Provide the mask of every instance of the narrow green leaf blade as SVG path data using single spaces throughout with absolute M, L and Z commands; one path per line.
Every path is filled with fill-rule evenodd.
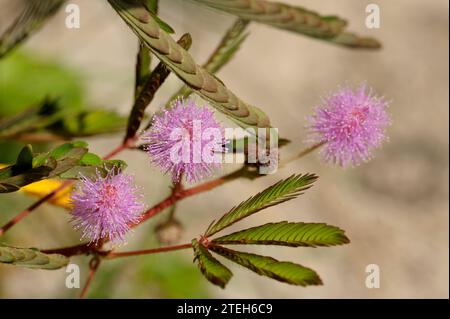
M 242 219 L 247 217 L 263 209 L 276 205 L 294 198 L 303 193 L 302 192 L 311 187 L 313 182 L 317 179 L 317 176 L 313 174 L 294 175 L 273 185 L 238 205 L 232 209 L 218 220 L 218 221 L 210 226 L 206 232 L 206 236 L 210 236 L 231 225 Z
M 191 55 L 173 40 L 171 36 L 161 28 L 146 8 L 135 1 L 125 0 L 107 0 L 143 43 L 182 80 L 191 88 L 195 90 L 200 96 L 210 102 L 212 106 L 216 108 L 228 116 L 238 124 L 244 127 L 269 127 L 270 123 L 269 118 L 259 109 L 244 102 L 240 99 L 223 84 L 223 82 L 195 62 Z
M 322 38 L 330 38 L 340 33 L 346 25 L 346 21 L 338 17 L 331 17 L 322 16 L 315 12 L 296 6 L 275 2 L 260 0 L 255 1 L 253 0 L 195 0 L 195 1 L 206 5 L 216 9 L 236 15 L 243 19 L 246 19 L 273 26 L 274 27 L 291 31 L 313 37 Z
M 307 247 L 332 246 L 345 244 L 350 242 L 343 230 L 337 227 L 321 223 L 291 223 L 285 221 L 277 223 L 270 223 L 236 232 L 214 239 L 212 242 L 216 244 L 245 244 L 268 245 L 277 245 L 295 247 Z
M 322 285 L 322 281 L 316 272 L 309 268 L 291 262 L 279 261 L 271 257 L 236 251 L 212 244 L 209 249 L 214 252 L 240 265 L 245 267 L 258 274 L 264 276 L 274 279 L 278 281 L 294 285 L 304 286 L 317 285 Z
M 211 282 L 212 284 L 220 286 L 223 289 L 232 277 L 232 272 L 226 267 L 213 257 L 209 251 L 195 239 L 191 241 L 194 252 L 197 263 L 200 270 L 207 280 Z
M 43 253 L 38 250 L 29 248 L 20 248 L 8 246 L 0 244 L 0 263 L 10 264 L 24 267 L 28 268 L 52 270 L 61 268 L 66 266 L 69 262 L 69 258 L 62 255 L 56 254 L 47 254 Z

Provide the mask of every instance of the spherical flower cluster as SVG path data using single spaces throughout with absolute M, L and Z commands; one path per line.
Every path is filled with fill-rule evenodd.
M 174 102 L 171 108 L 165 110 L 159 114 L 155 115 L 150 129 L 145 132 L 142 137 L 143 141 L 147 143 L 146 150 L 150 157 L 152 163 L 158 166 L 166 173 L 171 173 L 173 181 L 176 182 L 180 180 L 181 176 L 184 176 L 188 182 L 196 182 L 204 178 L 211 176 L 216 170 L 222 166 L 222 153 L 224 152 L 225 138 L 224 130 L 214 116 L 213 112 L 206 107 L 199 107 L 193 99 L 183 100 L 181 99 Z
M 338 164 L 342 167 L 356 165 L 370 159 L 372 150 L 379 147 L 386 138 L 385 131 L 390 122 L 389 116 L 386 111 L 388 104 L 385 100 L 374 95 L 370 89 L 367 89 L 364 83 L 356 91 L 349 88 L 344 88 L 333 94 L 323 99 L 322 104 L 316 108 L 314 115 L 308 118 L 309 122 L 307 127 L 310 133 L 309 140 L 315 143 L 324 143 L 321 153 L 325 161 Z
M 73 209 L 71 213 L 73 222 L 76 229 L 81 230 L 82 234 L 82 238 L 87 238 L 92 242 L 97 242 L 104 239 L 117 243 L 124 242 L 125 234 L 129 231 L 130 226 L 138 222 L 139 216 L 143 209 L 142 197 L 134 183 L 134 177 L 110 170 L 104 178 L 98 171 L 94 179 L 83 176 L 80 177 L 79 182 L 71 197 L 72 201 Z

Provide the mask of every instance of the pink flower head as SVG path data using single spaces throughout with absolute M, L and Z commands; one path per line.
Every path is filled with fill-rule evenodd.
M 325 98 L 320 106 L 316 107 L 315 114 L 307 119 L 311 122 L 307 127 L 310 132 L 310 141 L 317 143 L 324 143 L 321 153 L 325 161 L 334 163 L 344 167 L 355 165 L 370 159 L 372 150 L 379 147 L 386 138 L 385 131 L 390 122 L 389 115 L 385 112 L 388 104 L 384 99 L 373 95 L 371 89 L 367 90 L 365 84 L 363 84 L 355 91 L 350 88 L 345 88 L 341 89 L 336 93 Z
M 176 182 L 180 180 L 181 176 L 185 176 L 188 182 L 195 182 L 212 175 L 216 169 L 220 168 L 222 164 L 222 153 L 224 152 L 225 138 L 224 131 L 219 122 L 215 120 L 213 112 L 206 107 L 200 107 L 191 99 L 185 100 L 181 99 L 174 102 L 171 108 L 165 110 L 160 114 L 155 115 L 153 121 L 151 128 L 143 134 L 143 140 L 147 143 L 146 150 L 150 157 L 152 163 L 160 167 L 165 173 L 170 172 L 172 176 L 172 180 Z
M 102 239 L 108 239 L 114 242 L 124 242 L 125 235 L 129 230 L 131 224 L 135 224 L 139 219 L 139 215 L 143 208 L 142 197 L 134 183 L 134 177 L 110 170 L 105 178 L 98 171 L 94 180 L 83 176 L 82 175 L 77 186 L 71 197 L 73 206 L 72 215 L 75 229 L 82 230 L 82 238 L 87 238 L 92 242 L 97 242 Z

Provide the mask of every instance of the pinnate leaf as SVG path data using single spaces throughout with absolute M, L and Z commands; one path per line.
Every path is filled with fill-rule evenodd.
M 271 257 L 236 251 L 222 247 L 222 246 L 211 245 L 208 249 L 234 262 L 247 268 L 260 275 L 268 277 L 276 280 L 282 282 L 294 285 L 304 286 L 315 285 L 321 285 L 322 283 L 321 279 L 315 271 L 309 268 L 291 262 L 279 261 Z
M 307 247 L 328 246 L 340 245 L 349 243 L 349 239 L 345 236 L 344 231 L 337 227 L 321 223 L 290 223 L 285 221 L 277 223 L 270 223 L 236 232 L 214 239 L 212 242 L 216 244 L 246 244 L 269 245 L 276 245 L 296 247 L 303 246 Z
M 313 182 L 317 179 L 317 176 L 313 174 L 294 175 L 273 185 L 245 201 L 233 208 L 216 222 L 209 227 L 205 235 L 210 236 L 231 225 L 238 221 L 251 215 L 263 209 L 276 205 L 294 198 L 301 194 L 305 190 L 311 187 Z

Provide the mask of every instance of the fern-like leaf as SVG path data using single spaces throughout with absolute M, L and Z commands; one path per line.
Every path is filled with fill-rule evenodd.
M 317 179 L 317 176 L 313 174 L 294 175 L 273 185 L 261 192 L 245 201 L 233 208 L 216 222 L 209 227 L 205 234 L 206 236 L 210 236 L 235 223 L 240 220 L 249 216 L 263 209 L 276 205 L 294 198 L 301 194 L 305 190 L 311 187 L 313 182 Z
M 182 80 L 192 89 L 193 89 L 203 98 L 209 101 L 211 105 L 228 116 L 238 124 L 244 127 L 252 126 L 257 127 L 269 127 L 270 123 L 269 119 L 263 111 L 242 101 L 232 92 L 217 78 L 205 69 L 197 64 L 189 53 L 176 43 L 170 35 L 165 31 L 161 27 L 150 12 L 138 2 L 129 0 L 107 0 L 143 43 Z
M 209 6 L 238 16 L 242 18 L 270 25 L 279 28 L 303 34 L 314 37 L 323 38 L 330 38 L 340 33 L 346 25 L 346 21 L 338 17 L 329 17 L 321 16 L 314 12 L 297 6 L 293 6 L 281 3 L 259 0 L 195 0 L 195 1 Z
M 294 247 L 298 247 L 302 246 L 306 247 L 329 246 L 340 245 L 349 243 L 349 239 L 345 235 L 343 230 L 337 227 L 321 223 L 290 223 L 285 221 L 277 223 L 270 223 L 236 232 L 217 238 L 212 241 L 215 244 L 245 244 L 268 245 L 277 245 Z
M 294 285 L 304 286 L 315 285 L 322 285 L 322 281 L 316 272 L 313 270 L 304 266 L 290 262 L 279 261 L 271 257 L 236 251 L 222 247 L 222 246 L 211 245 L 209 249 L 222 256 L 234 262 L 247 268 L 260 275 L 268 277 L 276 280 L 282 282 Z

